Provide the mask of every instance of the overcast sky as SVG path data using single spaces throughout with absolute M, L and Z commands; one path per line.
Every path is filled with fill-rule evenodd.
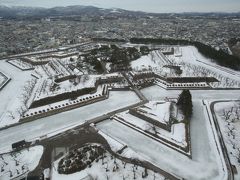
M 121 8 L 131 10 L 139 10 L 149 12 L 195 12 L 240 12 L 240 0 L 0 0 L 0 5 L 17 6 L 27 6 L 50 7 L 60 6 L 79 5 L 91 5 L 99 7 L 108 8 Z

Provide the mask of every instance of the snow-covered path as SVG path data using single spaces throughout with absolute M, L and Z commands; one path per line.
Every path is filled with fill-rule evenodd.
M 136 96 L 134 92 L 130 91 L 110 91 L 109 99 L 92 104 L 76 109 L 44 118 L 40 119 L 27 123 L 17 126 L 4 130 L 0 131 L 0 145 L 1 143 L 0 151 L 3 150 L 10 149 L 12 143 L 21 140 L 25 139 L 27 140 L 32 139 L 49 134 L 49 133 L 53 133 L 57 131 L 64 131 L 64 129 L 70 126 L 83 124 L 87 120 L 95 118 L 107 113 L 136 103 L 140 101 L 138 97 Z

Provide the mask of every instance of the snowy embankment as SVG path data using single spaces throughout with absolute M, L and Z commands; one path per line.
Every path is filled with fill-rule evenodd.
M 0 91 L 4 88 L 11 79 L 12 78 L 10 78 L 4 74 L 4 73 L 0 71 Z
M 26 70 L 33 70 L 34 69 L 33 65 L 30 64 L 30 63 L 22 61 L 23 60 L 18 59 L 14 59 L 7 62 L 14 66 L 20 69 L 25 71 Z
M 218 65 L 211 59 L 209 59 L 205 57 L 200 53 L 198 51 L 196 47 L 192 46 L 183 46 L 185 47 L 180 47 L 180 48 L 182 52 L 182 56 L 177 58 L 176 59 L 176 60 L 185 61 L 199 66 L 199 65 L 210 69 L 211 70 L 217 72 L 226 76 L 233 79 L 238 78 L 236 79 L 240 80 L 240 76 L 239 78 L 240 72 L 238 71 L 237 71 L 224 67 Z
M 125 143 L 121 142 L 121 141 L 114 138 L 110 136 L 99 130 L 98 129 L 98 133 L 102 136 L 103 136 L 106 141 L 107 139 L 108 144 L 109 144 L 112 151 L 117 152 L 123 149 L 126 145 Z
M 182 150 L 178 148 L 180 147 L 185 149 L 187 146 L 187 139 L 186 134 L 187 128 L 185 124 L 181 122 L 185 118 L 181 112 L 178 108 L 175 103 L 171 102 L 161 101 L 150 101 L 143 105 L 136 108 L 134 112 L 138 113 L 137 114 L 126 111 L 118 114 L 112 118 L 120 122 L 127 123 L 130 127 L 136 128 L 144 133 L 148 133 L 149 136 L 156 138 L 160 138 L 161 142 L 166 141 L 165 143 L 172 147 L 172 145 L 176 146 L 182 153 Z M 167 129 L 163 128 L 166 126 L 158 126 L 152 122 L 159 122 L 162 124 L 166 125 Z M 151 119 L 151 121 L 148 120 Z
M 3 83 L 4 83 L 6 79 L 4 75 L 1 73 L 0 74 L 0 87 L 1 87 Z
M 145 161 L 144 156 L 139 155 L 137 152 L 128 147 L 127 146 L 126 144 L 119 139 L 111 136 L 108 134 L 107 134 L 100 130 L 98 130 L 98 133 L 105 138 L 110 146 L 111 150 L 115 152 L 115 153 L 122 152 L 119 154 L 123 157 L 129 158 L 136 159 L 143 161 Z
M 26 149 L 16 152 L 8 153 L 9 154 L 4 154 L 0 155 L 0 165 L 1 169 L 0 174 L 0 179 L 3 180 L 7 180 L 23 176 L 34 170 L 38 165 L 40 160 L 43 153 L 43 147 L 41 146 L 36 146 Z
M 194 46 L 183 46 L 185 47 L 180 47 L 180 48 L 182 52 L 182 56 L 180 57 L 175 57 L 174 60 L 181 65 L 182 65 L 183 72 L 182 76 L 211 76 L 216 78 L 221 82 L 213 84 L 214 87 L 224 87 L 228 88 L 231 87 L 235 88 L 240 87 L 240 72 L 224 67 L 218 65 L 213 61 L 212 60 L 205 57 L 200 53 L 198 51 Z
M 144 116 L 148 117 L 159 122 L 163 124 L 168 124 L 170 120 L 170 107 L 171 103 L 169 102 L 151 101 L 141 106 L 136 108 L 136 111 Z
M 238 173 L 235 178 L 238 179 L 240 178 L 240 173 L 239 175 L 240 169 L 240 102 L 238 101 L 229 101 L 227 102 L 220 102 L 216 103 L 214 107 L 214 111 L 216 114 L 217 119 L 221 130 L 228 153 L 231 163 L 231 164 L 235 166 Z
M 172 148 L 177 149 L 181 152 L 188 155 L 191 154 L 188 152 L 184 152 L 183 150 L 179 149 L 179 147 L 186 148 L 187 144 L 186 135 L 186 128 L 184 123 L 181 123 L 173 124 L 170 132 L 161 128 L 158 127 L 144 120 L 139 118 L 132 115 L 127 112 L 117 114 L 114 118 L 115 120 L 122 121 L 135 129 L 136 127 L 140 132 L 147 133 L 151 137 L 155 138 L 159 141 L 160 141 L 164 144 L 166 144 Z M 171 144 L 168 143 L 170 142 Z

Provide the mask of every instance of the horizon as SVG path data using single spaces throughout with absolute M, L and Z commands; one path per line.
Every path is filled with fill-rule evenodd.
M 166 0 L 140 0 L 142 1 L 136 0 L 128 1 L 124 0 L 120 1 L 116 0 L 89 0 L 91 1 L 75 0 L 66 1 L 62 0 L 52 0 L 50 3 L 46 0 L 37 1 L 35 0 L 23 0 L 20 2 L 16 0 L 0 0 L 0 5 L 11 7 L 15 6 L 28 7 L 35 7 L 50 8 L 59 7 L 76 6 L 80 5 L 81 6 L 92 6 L 100 8 L 104 8 L 108 9 L 111 8 L 115 8 L 133 11 L 141 11 L 149 13 L 236 13 L 240 12 L 240 3 L 236 0 L 232 0 L 228 1 L 224 0 L 216 1 L 218 0 L 209 0 L 211 1 L 204 0 L 200 2 L 192 2 L 195 0 L 183 0 L 179 3 L 178 0 L 174 0 L 168 3 Z
M 89 7 L 93 7 L 101 9 L 119 9 L 128 11 L 139 12 L 157 14 L 179 14 L 190 13 L 188 14 L 194 13 L 205 14 L 218 13 L 229 14 L 240 13 L 240 9 L 239 11 L 192 11 L 174 12 L 150 12 L 142 10 L 134 10 L 123 8 L 113 7 L 105 8 L 92 5 L 76 5 L 58 6 L 48 7 L 36 6 L 18 5 L 4 5 L 0 4 L 0 6 L 4 6 L 10 8 L 28 8 L 39 8 L 46 9 L 59 8 L 57 7 L 62 8 L 63 6 L 63 8 L 75 6 Z

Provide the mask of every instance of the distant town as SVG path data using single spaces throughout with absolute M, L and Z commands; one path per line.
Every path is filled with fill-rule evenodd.
M 82 42 L 86 38 L 102 38 L 128 40 L 134 37 L 143 38 L 164 38 L 183 39 L 193 41 L 198 41 L 211 46 L 217 49 L 221 49 L 230 54 L 236 52 L 239 56 L 239 42 L 236 48 L 231 49 L 238 41 L 235 40 L 240 36 L 239 28 L 240 24 L 240 13 L 231 14 L 211 13 L 206 14 L 196 13 L 174 14 L 155 14 L 127 11 L 119 9 L 103 9 L 92 7 L 87 7 L 83 8 L 79 7 L 80 15 L 65 15 L 64 10 L 56 8 L 49 12 L 47 17 L 43 11 L 35 16 L 37 17 L 23 14 L 29 9 L 24 9 L 17 10 L 23 15 L 18 18 L 12 14 L 2 14 L 3 17 L 0 20 L 0 47 L 1 57 L 8 55 L 19 53 L 41 50 L 48 48 L 57 48 L 66 45 L 78 43 Z M 64 16 L 56 16 L 59 14 Z M 30 9 L 29 11 L 35 11 Z

